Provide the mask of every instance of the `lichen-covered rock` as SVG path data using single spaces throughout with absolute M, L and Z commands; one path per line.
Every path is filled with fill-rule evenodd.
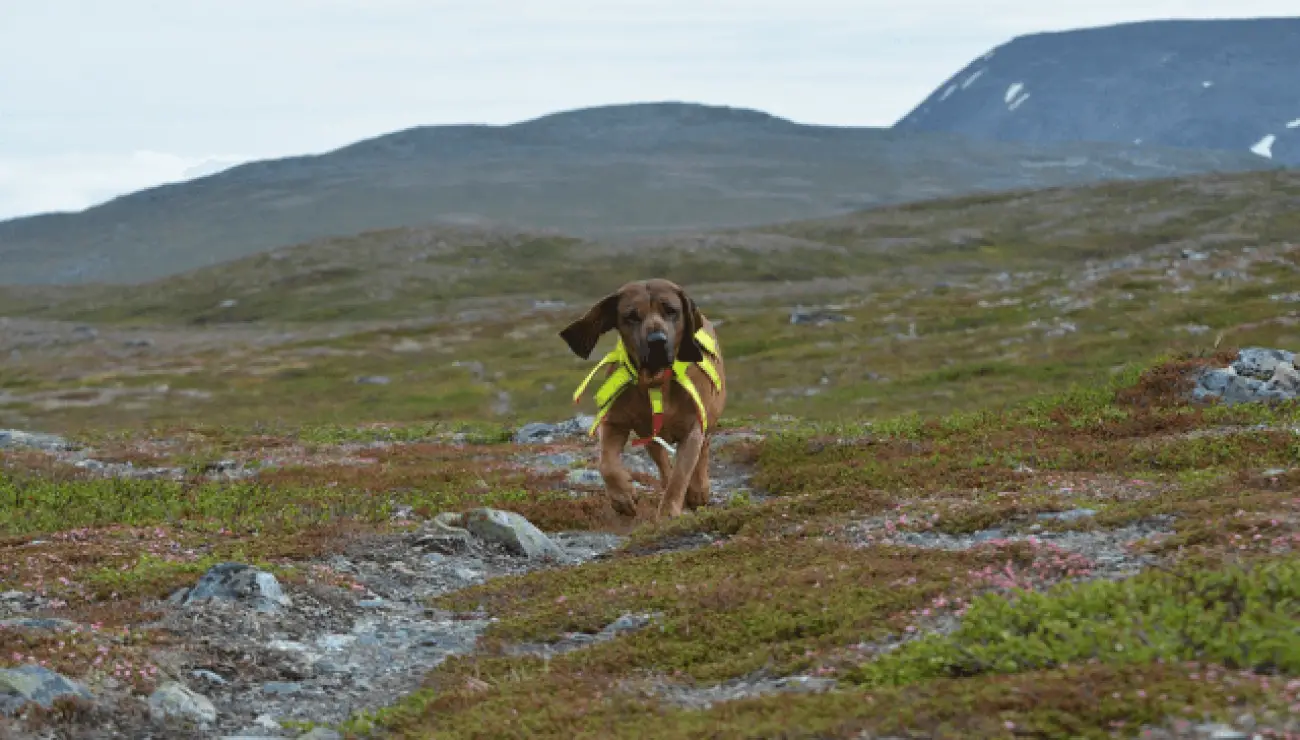
M 14 669 L 0 669 L 0 714 L 13 714 L 29 703 L 34 703 L 45 708 L 51 708 L 56 700 L 65 697 L 74 697 L 90 700 L 92 696 L 88 689 L 79 683 L 41 666 L 25 665 Z
M 514 433 L 513 442 L 520 444 L 549 444 L 558 439 L 569 437 L 578 437 L 586 434 L 595 420 L 594 417 L 580 414 L 571 419 L 556 424 L 537 422 L 525 424 Z
M 1276 367 L 1281 363 L 1294 363 L 1294 353 L 1285 350 L 1256 347 L 1250 347 L 1240 350 L 1237 359 L 1230 365 L 1237 375 L 1264 381 L 1272 380 Z
M 208 698 L 189 689 L 180 683 L 168 682 L 158 687 L 149 697 L 150 715 L 156 719 L 185 719 L 202 724 L 208 724 L 217 721 L 217 710 Z
M 284 593 L 277 579 L 272 574 L 242 563 L 221 563 L 210 568 L 192 588 L 174 595 L 173 599 L 185 607 L 212 601 L 245 604 L 260 612 L 270 613 L 290 604 L 290 600 Z
M 12 449 L 23 448 L 43 450 L 51 452 L 66 451 L 73 449 L 73 445 L 63 438 L 54 434 L 34 433 L 9 429 L 0 429 L 0 449 Z
M 462 526 L 478 539 L 498 545 L 515 554 L 536 560 L 551 560 L 563 562 L 569 559 L 566 553 L 543 532 L 521 515 L 511 512 L 487 508 L 470 510 L 464 516 Z
M 1241 350 L 1235 360 L 1227 368 L 1205 368 L 1197 373 L 1191 396 L 1196 401 L 1218 400 L 1229 405 L 1248 403 L 1287 401 L 1300 396 L 1300 374 L 1294 365 L 1295 354 L 1287 350 L 1254 347 Z

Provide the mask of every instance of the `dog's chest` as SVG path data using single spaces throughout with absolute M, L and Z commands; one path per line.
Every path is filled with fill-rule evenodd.
M 677 443 L 686 437 L 694 427 L 699 425 L 698 412 L 693 400 L 686 391 L 674 384 L 663 393 L 663 422 L 659 437 L 671 443 Z M 646 389 L 634 387 L 622 393 L 612 409 L 613 414 L 622 419 L 631 427 L 638 437 L 650 437 L 653 433 L 653 414 L 650 396 Z

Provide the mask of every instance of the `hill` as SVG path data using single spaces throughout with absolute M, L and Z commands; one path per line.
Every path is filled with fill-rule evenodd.
M 1250 152 L 1283 164 L 1300 164 L 1300 80 L 1289 71 L 1300 68 L 1300 18 L 1264 18 L 1239 20 L 1152 21 L 1018 37 L 975 60 L 948 80 L 894 126 L 897 131 L 952 133 L 981 139 L 1042 144 L 1088 141 Z
M 1299 340 L 1291 305 L 1300 294 L 1295 234 L 1300 233 L 1300 172 L 1289 170 L 969 196 L 751 229 L 604 242 L 524 232 L 459 229 L 401 229 L 305 244 L 141 285 L 0 289 L 0 357 L 0 426 L 37 424 L 46 429 L 184 423 L 200 414 L 211 423 L 248 423 L 556 417 L 572 414 L 571 389 L 585 368 L 556 337 L 557 329 L 612 287 L 635 276 L 666 275 L 681 282 L 721 326 L 735 379 L 727 401 L 736 413 L 834 419 L 858 409 L 881 414 L 973 408 L 1103 376 L 1120 363 L 1151 359 L 1162 350 L 1206 348 L 1222 333 L 1229 341 L 1289 346 Z
M 554 230 L 592 238 L 742 226 L 831 215 L 871 206 L 974 192 L 1265 167 L 1270 163 L 1249 153 L 1172 150 L 1109 144 L 990 144 L 941 135 L 803 125 L 747 110 L 667 103 L 607 107 L 567 112 L 508 126 L 430 126 L 389 134 L 324 154 L 250 163 L 197 180 L 137 192 L 78 213 L 48 214 L 0 222 L 0 259 L 6 284 L 135 283 L 246 256 L 285 245 L 379 229 L 451 224 Z
M 132 286 L 29 287 L 0 289 L 0 314 L 50 319 L 138 324 L 221 324 L 264 321 L 316 322 L 415 319 L 439 314 L 455 306 L 528 305 L 533 301 L 587 301 L 633 276 L 660 275 L 691 285 L 768 286 L 775 294 L 788 293 L 811 281 L 864 279 L 906 272 L 937 280 L 990 271 L 1050 269 L 1121 257 L 1143 250 L 1245 246 L 1286 242 L 1300 231 L 1295 203 L 1300 196 L 1300 171 L 1281 170 L 1004 192 L 875 208 L 832 217 L 747 228 L 595 241 L 554 233 L 452 226 L 390 229 L 304 243 Z

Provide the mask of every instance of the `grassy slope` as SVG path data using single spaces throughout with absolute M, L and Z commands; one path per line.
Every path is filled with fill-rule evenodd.
M 469 228 L 395 229 L 289 247 L 129 288 L 31 290 L 11 287 L 0 292 L 0 306 L 6 313 L 90 321 L 208 322 L 266 320 L 311 321 L 422 317 L 459 299 L 512 296 L 575 300 L 596 299 L 610 286 L 643 275 L 660 275 L 694 287 L 718 283 L 780 283 L 825 278 L 865 278 L 900 271 L 929 271 L 937 275 L 1074 266 L 1085 260 L 1117 258 L 1160 244 L 1223 247 L 1273 243 L 1300 230 L 1295 203 L 1300 194 L 1300 173 L 1281 171 L 998 193 L 868 210 L 844 216 L 748 229 L 628 241 L 585 241 L 563 235 Z
M 1206 348 L 1222 333 L 1234 344 L 1297 342 L 1286 305 L 1270 297 L 1300 290 L 1290 235 L 1300 232 L 1300 174 L 1283 173 L 1009 194 L 931 203 L 633 249 L 554 238 L 494 237 L 479 242 L 416 232 L 366 235 L 274 253 L 84 302 L 80 299 L 27 313 L 98 322 L 105 333 L 126 325 L 138 336 L 156 332 L 202 337 L 218 319 L 276 319 L 238 329 L 245 332 L 298 332 L 298 338 L 255 349 L 215 335 L 209 349 L 123 351 L 111 342 L 76 357 L 14 362 L 6 371 L 13 400 L 0 411 L 49 427 L 188 423 L 197 414 L 213 424 L 394 421 L 486 418 L 524 421 L 572 413 L 569 393 L 588 365 L 572 356 L 554 334 L 591 300 L 627 278 L 663 273 L 684 283 L 720 328 L 732 380 L 731 415 L 783 413 L 825 419 L 976 408 L 1103 377 L 1118 364 L 1150 358 L 1163 350 Z M 838 301 L 851 321 L 820 326 L 790 325 L 789 306 Z M 165 383 L 171 390 L 136 403 L 81 406 L 60 403 L 91 391 L 141 391 Z M 571 300 L 563 310 L 533 310 L 533 298 Z M 358 385 L 354 378 L 386 375 L 389 385 Z M 1204 251 L 1206 260 L 1182 259 L 1181 248 Z M 335 317 L 361 322 L 329 330 Z M 208 402 L 182 392 L 212 393 Z

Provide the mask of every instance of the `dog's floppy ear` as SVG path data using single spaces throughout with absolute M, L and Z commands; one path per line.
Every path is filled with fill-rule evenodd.
M 691 298 L 684 291 L 679 288 L 677 292 L 682 304 L 683 334 L 678 344 L 676 360 L 684 362 L 698 362 L 704 359 L 703 352 L 694 338 L 697 331 L 703 327 L 704 320 L 702 315 Z
M 607 296 L 590 308 L 584 316 L 573 322 L 559 333 L 577 356 L 585 360 L 589 358 L 601 335 L 617 326 L 617 313 L 620 294 L 616 293 Z

